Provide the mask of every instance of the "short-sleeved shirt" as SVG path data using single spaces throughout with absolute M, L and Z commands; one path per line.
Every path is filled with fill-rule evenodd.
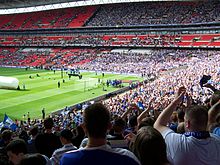
M 211 134 L 211 137 L 204 139 L 195 139 L 197 138 L 191 136 L 189 137 L 184 136 L 186 135 L 176 133 L 172 130 L 168 128 L 162 133 L 162 134 L 164 138 L 167 145 L 167 150 L 168 158 L 171 163 L 171 164 L 178 165 L 220 165 L 220 138 L 215 135 Z
M 58 165 L 63 154 L 68 151 L 74 150 L 78 149 L 76 147 L 71 144 L 67 144 L 63 146 L 63 147 L 56 150 L 54 152 L 51 158 L 50 159 L 52 163 L 52 165 Z
M 132 165 L 140 165 L 140 163 L 133 153 L 125 149 L 116 148 L 112 149 L 109 145 L 104 145 L 102 146 L 90 148 L 81 148 L 77 150 L 68 152 L 64 154 L 60 162 L 60 165 L 73 165 L 71 164 L 78 165 L 86 165 L 90 164 L 99 165 L 123 165 L 127 164 Z
M 220 138 L 220 127 L 217 127 L 213 129 L 212 133 L 218 135 Z

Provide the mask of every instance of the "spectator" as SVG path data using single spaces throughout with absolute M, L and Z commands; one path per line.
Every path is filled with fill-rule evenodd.
M 28 146 L 27 144 L 28 149 L 28 153 L 37 153 L 37 150 L 35 144 L 35 140 L 38 134 L 38 127 L 34 126 L 36 127 L 31 128 L 29 133 L 30 135 L 30 139 L 28 141 Z
M 77 147 L 78 149 L 80 145 L 85 136 L 85 133 L 81 125 L 80 125 L 75 128 L 75 133 L 76 131 L 74 138 L 72 140 L 73 145 Z
M 52 165 L 59 165 L 60 160 L 63 154 L 68 151 L 72 150 L 76 150 L 77 148 L 74 146 L 73 145 L 71 142 L 72 138 L 73 135 L 71 131 L 67 129 L 65 129 L 61 131 L 60 134 L 60 140 L 63 146 L 63 147 L 56 150 L 54 152 L 51 158 L 50 159 L 52 163 Z
M 42 111 L 42 118 L 44 121 L 45 117 L 45 108 L 43 108 Z
M 12 138 L 13 132 L 11 130 L 5 129 L 1 134 L 1 142 L 0 147 L 4 147 L 3 148 L 7 146 L 10 142 L 11 140 L 12 142 Z
M 138 131 L 133 144 L 132 146 L 132 150 L 134 154 L 138 157 L 142 165 L 167 165 L 169 164 L 166 153 L 166 145 L 164 140 L 162 136 L 157 130 L 150 126 L 145 126 L 141 128 Z
M 220 139 L 206 131 L 207 127 L 208 117 L 208 113 L 206 109 L 202 106 L 191 106 L 186 110 L 184 119 L 186 132 L 185 134 L 178 134 L 173 131 L 166 126 L 172 113 L 177 107 L 180 103 L 186 92 L 186 90 L 184 87 L 180 87 L 176 97 L 169 105 L 160 115 L 156 121 L 154 126 L 163 136 L 167 145 L 167 154 L 169 157 L 172 164 L 185 165 L 191 164 L 196 165 L 204 164 L 211 165 L 218 165 L 220 162 Z
M 28 143 L 29 137 L 26 131 L 24 130 L 23 129 L 19 135 L 19 138 L 25 141 L 25 143 Z
M 220 138 L 220 101 L 219 101 L 213 105 L 208 112 L 208 127 L 209 131 L 219 136 Z
M 98 165 L 103 165 L 103 164 L 107 165 L 118 164 L 116 165 L 123 164 L 128 164 L 130 165 L 135 164 L 139 164 L 138 160 L 137 159 L 134 155 L 134 154 L 129 151 L 125 149 L 111 149 L 111 147 L 106 144 L 106 136 L 107 130 L 111 128 L 110 118 L 110 114 L 108 110 L 105 106 L 100 103 L 96 103 L 92 105 L 91 105 L 85 109 L 84 114 L 84 121 L 83 126 L 87 135 L 89 139 L 88 143 L 86 147 L 72 152 L 65 153 L 61 160 L 61 165 L 68 165 L 72 164 L 77 165 L 77 164 L 81 165 L 88 164 L 92 163 Z
M 51 157 L 54 151 L 62 146 L 61 145 L 61 144 L 58 136 L 55 135 L 52 131 L 52 130 L 54 123 L 52 118 L 46 118 L 44 121 L 44 127 L 45 129 L 43 133 L 42 134 L 38 134 L 35 140 L 35 145 L 38 152 L 42 154 L 48 156 L 46 157 Z
M 137 116 L 135 115 L 133 116 L 132 116 L 129 118 L 128 125 L 129 126 L 126 130 L 125 128 L 124 135 L 125 136 L 130 133 L 136 133 L 137 129 Z
M 9 158 L 9 161 L 14 165 L 19 165 L 20 161 L 23 159 L 25 154 L 27 154 L 27 148 L 26 144 L 23 140 L 19 139 L 17 139 L 12 141 L 7 145 L 6 149 L 7 153 L 7 154 Z
M 107 137 L 107 139 L 109 143 L 112 148 L 123 148 L 128 149 L 128 145 L 127 142 L 124 137 L 123 133 L 126 125 L 125 121 L 121 118 L 119 118 L 121 117 L 117 118 L 113 121 L 112 130 L 108 133 L 112 136 Z

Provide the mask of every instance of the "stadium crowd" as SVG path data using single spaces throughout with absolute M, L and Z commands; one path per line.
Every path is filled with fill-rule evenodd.
M 8 160 L 15 165 L 34 164 L 60 164 L 64 165 L 73 163 L 76 164 L 86 164 L 91 161 L 97 164 L 122 164 L 127 161 L 131 164 L 205 164 L 216 165 L 220 163 L 219 156 L 220 147 L 219 106 L 220 93 L 219 95 L 220 56 L 218 51 L 188 50 L 157 50 L 155 54 L 148 55 L 120 53 L 103 53 L 91 63 L 86 63 L 83 67 L 92 68 L 101 63 L 105 64 L 98 67 L 108 70 L 108 65 L 111 68 L 121 68 L 115 72 L 124 72 L 124 68 L 135 69 L 140 65 L 149 64 L 149 69 L 157 76 L 154 81 L 139 83 L 136 88 L 132 88 L 126 93 L 112 97 L 99 103 L 87 103 L 83 106 L 79 105 L 76 110 L 66 107 L 60 114 L 52 115 L 45 119 L 38 119 L 32 120 L 29 118 L 23 121 L 16 121 L 17 129 L 14 133 L 7 128 L 2 128 L 0 144 L 1 148 L 1 164 L 9 164 Z M 203 75 L 211 75 L 210 79 L 201 80 Z M 129 63 L 132 61 L 139 64 L 133 66 Z M 129 64 L 126 67 L 121 64 Z
M 2 37 L 0 43 L 1 46 L 55 46 L 74 46 L 78 45 L 83 46 L 97 46 L 95 45 L 102 46 L 122 45 L 135 46 L 145 46 L 149 45 L 154 46 L 178 46 L 178 42 L 182 41 L 180 35 L 151 35 L 147 34 L 149 35 L 124 35 L 122 38 L 121 35 L 114 35 L 110 36 L 106 35 L 87 35 L 59 36 L 54 36 L 48 37 L 44 36 L 40 37 L 27 37 L 25 36 L 13 38 L 11 37 Z M 178 39 L 180 40 L 175 40 Z
M 176 32 L 176 34 L 169 34 L 169 32 L 165 32 L 168 34 L 150 34 L 152 33 L 138 35 L 136 34 L 127 34 L 105 35 L 101 34 L 73 35 L 67 36 L 63 35 L 57 36 L 40 36 L 42 37 L 37 36 L 29 37 L 25 36 L 19 37 L 9 37 L 4 36 L 0 37 L 0 46 L 16 46 L 33 47 L 31 46 L 38 47 L 52 47 L 57 46 L 61 47 L 66 46 L 89 46 L 93 47 L 97 46 L 101 47 L 106 46 L 110 46 L 137 47 L 171 47 L 169 48 L 176 47 L 192 47 L 190 46 L 198 47 L 202 46 L 203 47 L 208 47 L 219 46 L 220 35 L 213 33 L 209 32 L 209 34 L 181 34 L 181 32 Z
M 30 28 L 39 29 L 66 28 L 70 28 L 86 26 L 120 26 L 143 25 L 172 24 L 185 24 L 213 22 L 219 22 L 219 12 L 220 4 L 216 1 L 209 1 L 209 3 L 202 1 L 195 2 L 162 2 L 128 3 L 120 4 L 82 7 L 80 8 L 71 8 L 55 10 L 50 10 L 42 12 L 25 13 L 21 14 L 1 16 L 0 28 L 5 30 L 9 30 L 32 29 Z M 19 21 L 16 19 L 19 18 Z
M 220 6 L 218 2 L 213 1 L 208 3 L 200 1 L 201 2 L 178 2 L 174 3 L 168 2 L 132 3 L 114 5 L 102 6 L 93 18 L 88 22 L 86 26 L 120 26 L 139 25 L 143 25 L 148 24 L 146 25 L 161 24 L 186 24 L 197 23 L 210 22 L 214 22 L 218 21 L 219 13 L 218 11 Z
M 194 60 L 198 58 L 201 59 L 212 55 L 215 51 L 189 50 L 180 50 L 182 49 L 174 50 L 175 49 L 167 50 L 160 50 L 162 49 L 154 50 L 150 50 L 146 53 L 147 52 L 135 52 L 129 51 L 113 52 L 109 50 L 97 49 L 58 49 L 36 49 L 4 50 L 1 51 L 2 53 L 0 60 L 2 65 L 13 66 L 27 66 L 50 68 L 58 68 L 72 66 L 80 68 L 82 70 L 86 70 L 102 72 L 111 72 L 132 74 L 136 74 L 144 76 L 154 75 L 157 76 L 163 71 L 173 69 L 180 67 L 187 66 L 190 59 Z
M 213 50 L 203 50 L 159 49 L 151 50 L 147 53 L 123 52 L 112 52 L 108 50 L 97 49 L 35 48 L 31 49 L 1 48 L 0 64 L 10 66 L 41 66 L 45 68 L 57 68 L 75 66 L 82 70 L 101 72 L 109 72 L 137 74 L 147 77 L 154 75 L 154 80 L 141 82 L 132 87 L 125 93 L 111 97 L 98 103 L 88 102 L 75 108 L 67 107 L 59 114 L 51 114 L 45 118 L 45 109 L 42 110 L 42 119 L 31 119 L 29 115 L 22 121 L 16 120 L 13 126 L 7 125 L 1 128 L 0 145 L 0 165 L 47 165 L 94 164 L 99 165 L 103 164 L 110 165 L 115 164 L 120 165 L 124 164 L 135 165 L 167 165 L 171 164 L 178 165 L 199 165 L 203 164 L 212 165 L 220 165 L 220 52 Z M 157 24 L 187 24 L 219 21 L 219 13 L 220 3 L 214 1 L 209 3 L 203 2 L 191 2 L 135 3 L 101 6 L 84 26 L 111 26 Z M 146 45 L 161 46 L 174 45 L 176 36 L 161 35 L 158 39 L 148 36 L 142 40 L 137 37 L 128 39 L 124 38 L 120 41 L 120 37 L 106 39 L 102 36 L 79 36 L 57 39 L 38 37 L 28 38 L 22 38 L 18 41 L 9 42 L 18 46 L 69 46 L 74 45 L 93 46 L 97 45 L 104 46 L 114 45 L 120 42 L 126 45 L 141 46 Z M 74 27 L 82 26 L 84 22 L 78 20 L 70 8 L 64 13 L 57 11 L 56 15 L 50 12 L 38 14 L 43 17 L 39 20 L 37 17 L 29 18 L 27 13 L 22 18 L 23 25 L 19 24 L 5 23 L 0 26 L 4 29 L 16 29 L 21 28 L 26 29 L 33 28 Z M 87 13 L 86 19 L 90 17 L 96 9 L 86 12 L 89 7 L 79 11 Z M 74 24 L 69 23 L 76 19 Z

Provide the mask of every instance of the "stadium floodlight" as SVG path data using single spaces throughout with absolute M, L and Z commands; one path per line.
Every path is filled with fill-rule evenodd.
M 0 76 L 0 89 L 17 89 L 19 85 L 19 80 L 17 78 L 11 77 Z

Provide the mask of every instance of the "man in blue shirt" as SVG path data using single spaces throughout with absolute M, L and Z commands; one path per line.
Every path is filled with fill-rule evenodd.
M 108 110 L 103 104 L 99 103 L 94 103 L 96 104 L 91 105 L 84 110 L 83 118 L 84 116 L 83 126 L 84 130 L 88 137 L 88 142 L 85 148 L 83 148 L 65 153 L 62 158 L 60 164 L 63 165 L 84 165 L 88 164 L 103 165 L 103 164 L 108 165 L 122 165 L 126 164 L 133 165 L 140 165 L 140 163 L 133 153 L 125 149 L 122 149 L 118 148 L 112 149 L 108 144 L 107 146 L 106 136 L 107 132 L 111 127 L 110 114 Z

